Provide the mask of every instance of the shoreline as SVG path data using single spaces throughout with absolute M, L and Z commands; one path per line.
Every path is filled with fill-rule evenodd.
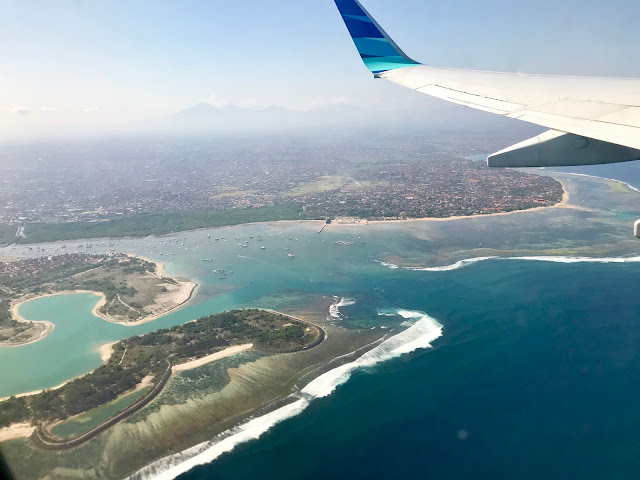
M 526 209 L 509 211 L 510 212 L 499 212 L 486 214 L 468 215 L 461 215 L 443 218 L 435 217 L 428 217 L 399 219 L 377 220 L 370 220 L 354 218 L 355 222 L 350 222 L 340 223 L 335 221 L 325 226 L 329 228 L 333 226 L 341 227 L 350 226 L 382 225 L 387 224 L 398 224 L 416 222 L 446 222 L 459 220 L 463 220 L 510 215 L 521 213 L 538 212 L 554 209 L 567 208 L 574 208 L 568 204 L 570 195 L 565 185 L 562 181 L 555 179 L 562 185 L 563 191 L 563 196 L 561 201 L 551 206 L 543 206 Z
M 49 391 L 57 390 L 61 388 L 72 381 L 83 376 L 93 372 L 94 370 L 90 371 L 85 374 L 77 376 L 62 383 L 53 387 L 45 388 L 38 390 L 31 391 L 0 398 L 0 403 L 10 399 L 11 398 L 19 398 L 31 396 L 40 394 L 46 390 L 51 390 Z
M 108 241 L 115 242 L 129 240 L 138 240 L 146 238 L 163 238 L 181 235 L 182 234 L 203 231 L 218 229 L 248 226 L 263 225 L 268 225 L 285 223 L 289 224 L 317 223 L 324 224 L 325 219 L 302 219 L 300 220 L 280 220 L 256 221 L 252 222 L 208 227 L 203 227 L 160 234 L 151 234 L 135 236 L 127 235 L 129 236 L 113 237 L 106 236 L 104 237 L 72 238 L 64 240 L 45 241 L 29 243 L 8 243 L 0 244 L 0 247 L 21 246 L 28 246 L 45 244 L 58 245 L 67 245 L 77 243 Z
M 195 291 L 199 285 L 194 282 L 181 282 L 176 280 L 177 283 L 184 287 L 190 287 L 189 292 L 186 298 L 178 303 L 170 309 L 148 316 L 134 322 L 120 322 L 99 312 L 99 310 L 106 302 L 106 296 L 100 292 L 90 292 L 102 297 L 93 309 L 92 313 L 103 320 L 113 324 L 121 325 L 127 327 L 136 327 L 156 320 L 182 307 L 192 299 Z
M 98 352 L 99 353 L 102 360 L 103 364 L 107 363 L 111 357 L 113 353 L 113 346 L 119 341 L 115 341 L 113 342 L 107 343 L 99 347 Z
M 75 238 L 64 240 L 46 241 L 34 243 L 16 243 L 0 244 L 0 248 L 13 245 L 68 244 L 75 242 L 98 241 L 112 241 L 135 240 L 145 238 L 165 238 L 187 233 L 210 230 L 215 230 L 227 228 L 260 225 L 291 224 L 295 223 L 300 224 L 309 223 L 310 227 L 317 223 L 325 226 L 325 220 L 321 219 L 305 219 L 301 220 L 274 220 L 243 223 L 209 227 L 204 227 L 161 234 L 142 235 L 138 236 L 104 237 Z M 363 223 L 336 223 L 326 224 L 328 227 L 338 225 L 360 225 L 394 223 L 404 223 L 416 221 L 435 221 L 439 222 L 496 216 L 539 211 L 558 208 L 576 208 L 568 205 L 569 194 L 564 183 L 553 176 L 562 186 L 564 191 L 562 200 L 556 205 L 536 207 L 528 209 L 485 214 L 445 217 L 447 218 L 429 217 L 414 218 L 399 220 L 372 220 L 358 219 Z M 601 180 L 618 182 L 628 186 L 633 190 L 637 190 L 625 181 L 590 175 L 582 175 L 583 176 Z M 559 175 L 581 175 L 552 171 L 547 172 Z M 133 254 L 128 255 L 149 261 L 151 259 Z

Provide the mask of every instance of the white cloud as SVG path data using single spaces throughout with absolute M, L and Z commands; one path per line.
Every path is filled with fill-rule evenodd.
M 10 112 L 19 115 L 28 115 L 32 113 L 31 110 L 25 107 L 21 106 L 16 106 L 18 107 L 13 107 L 9 109 Z
M 217 108 L 221 108 L 231 106 L 250 109 L 259 109 L 268 107 L 273 104 L 269 102 L 255 97 L 228 97 L 212 92 L 205 101 L 206 102 Z
M 98 106 L 91 106 L 83 109 L 83 112 L 88 113 L 100 112 L 100 107 Z

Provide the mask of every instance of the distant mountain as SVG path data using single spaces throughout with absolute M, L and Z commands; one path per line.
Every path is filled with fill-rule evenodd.
M 216 107 L 207 103 L 199 103 L 173 115 L 170 119 L 170 126 L 175 129 L 185 129 L 194 131 L 267 130 L 297 129 L 302 128 L 332 125 L 363 121 L 371 117 L 370 112 L 344 105 L 329 106 L 307 111 L 299 111 L 277 106 L 258 109 L 232 106 Z
M 210 120 L 228 120 L 236 118 L 244 118 L 248 119 L 263 118 L 278 116 L 289 116 L 297 114 L 298 112 L 281 107 L 272 106 L 261 109 L 245 108 L 234 106 L 216 107 L 208 103 L 201 102 L 175 114 L 173 118 L 180 119 L 205 121 Z
M 241 132 L 246 133 L 258 132 L 275 133 L 321 128 L 340 131 L 345 128 L 403 128 L 416 129 L 434 125 L 453 124 L 458 128 L 464 127 L 465 122 L 477 125 L 477 118 L 473 116 L 471 122 L 459 117 L 459 111 L 450 115 L 437 109 L 428 109 L 382 110 L 363 108 L 342 104 L 328 105 L 305 111 L 294 110 L 278 106 L 272 106 L 264 108 L 245 108 L 234 106 L 216 107 L 208 103 L 198 103 L 175 114 L 165 120 L 163 128 L 171 132 L 212 133 Z M 488 119 L 481 117 L 485 124 L 495 118 Z
M 215 119 L 230 115 L 245 114 L 249 115 L 256 110 L 243 108 L 234 106 L 216 107 L 208 103 L 203 102 L 194 105 L 186 109 L 179 112 L 174 115 L 175 118 L 200 119 L 214 118 Z

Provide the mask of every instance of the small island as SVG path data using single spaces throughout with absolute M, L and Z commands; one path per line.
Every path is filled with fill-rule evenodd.
M 320 327 L 281 313 L 265 310 L 251 309 L 226 312 L 204 317 L 192 322 L 120 341 L 112 345 L 112 353 L 105 364 L 89 374 L 73 380 L 56 389 L 44 391 L 34 395 L 10 398 L 0 403 L 0 428 L 18 425 L 33 433 L 32 439 L 39 448 L 61 450 L 82 444 L 140 409 L 154 399 L 167 383 L 173 372 L 191 369 L 250 348 L 266 353 L 290 353 L 310 349 L 320 344 L 325 338 L 325 331 Z M 101 424 L 74 438 L 59 438 L 51 430 L 62 422 L 142 389 L 146 392 L 134 402 Z
M 105 320 L 132 326 L 151 321 L 181 306 L 190 299 L 197 285 L 192 282 L 163 276 L 161 267 L 149 260 L 129 255 L 69 254 L 55 256 L 23 259 L 11 262 L 0 262 L 0 346 L 18 346 L 41 340 L 55 327 L 49 322 L 33 322 L 22 318 L 18 312 L 19 306 L 25 302 L 44 296 L 78 292 L 93 292 L 103 296 L 93 313 Z

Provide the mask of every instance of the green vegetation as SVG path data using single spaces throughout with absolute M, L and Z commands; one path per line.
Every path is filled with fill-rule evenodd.
M 91 373 L 76 379 L 57 389 L 21 399 L 11 399 L 0 404 L 0 421 L 12 422 L 29 420 L 33 423 L 47 425 L 97 408 L 115 400 L 138 385 L 146 378 L 153 377 L 153 383 L 157 384 L 167 369 L 168 361 L 175 365 L 206 356 L 230 345 L 252 343 L 259 349 L 266 352 L 293 351 L 301 350 L 318 339 L 322 332 L 315 327 L 308 326 L 283 315 L 260 310 L 239 310 L 212 315 L 183 325 L 122 340 L 113 346 L 114 352 L 108 362 Z
M 4 244 L 15 243 L 19 238 L 15 236 L 18 229 L 18 225 L 8 225 L 0 225 L 0 244 Z
M 100 222 L 48 223 L 30 224 L 25 227 L 26 238 L 18 238 L 14 236 L 6 243 L 37 243 L 77 239 L 112 237 L 142 237 L 152 235 L 161 235 L 175 232 L 248 223 L 263 222 L 282 220 L 296 220 L 302 218 L 307 218 L 299 205 L 289 203 L 281 205 L 266 206 L 258 208 L 237 209 L 197 212 L 173 212 L 144 214 L 131 216 Z
M 0 285 L 10 290 L 24 290 L 33 287 L 51 283 L 70 278 L 82 272 L 102 266 L 114 266 L 118 264 L 118 257 L 102 255 L 66 254 L 54 257 L 38 259 L 26 259 L 5 264 L 0 262 Z
M 10 312 L 10 300 L 6 299 L 1 301 L 0 302 L 0 325 L 3 329 L 7 329 L 14 328 L 18 325 L 18 321 L 14 320 Z M 0 333 L 0 340 L 3 340 L 3 335 Z
M 8 426 L 14 423 L 18 423 L 27 422 L 31 416 L 26 402 L 25 397 L 15 398 L 17 397 L 11 397 L 11 398 L 0 403 L 0 428 Z

